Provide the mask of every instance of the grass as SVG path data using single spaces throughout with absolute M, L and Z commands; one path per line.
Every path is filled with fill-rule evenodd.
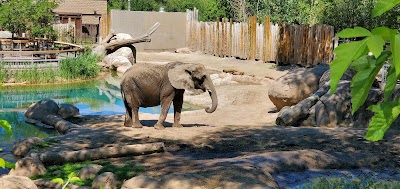
M 101 59 L 101 57 L 94 55 L 88 50 L 75 58 L 67 58 L 60 61 L 58 68 L 52 68 L 54 67 L 38 69 L 37 65 L 30 69 L 10 70 L 5 68 L 5 63 L 0 61 L 0 83 L 3 83 L 11 81 L 18 83 L 27 82 L 25 83 L 35 84 L 54 83 L 60 81 L 68 81 L 84 79 L 89 79 L 94 78 L 98 76 L 100 72 L 100 68 L 97 64 Z
M 396 181 L 381 181 L 373 180 L 367 177 L 363 178 L 356 179 L 352 179 L 339 177 L 340 178 L 317 178 L 312 180 L 311 183 L 307 183 L 297 187 L 294 188 L 299 189 L 372 189 L 376 188 L 383 189 L 389 189 L 400 188 L 400 182 Z
M 100 71 L 100 67 L 96 64 L 98 63 L 100 59 L 98 56 L 91 54 L 91 52 L 87 51 L 82 54 L 76 58 L 67 58 L 60 61 L 60 73 L 61 77 L 67 80 L 82 79 L 86 79 L 93 78 L 97 77 Z
M 90 164 L 98 164 L 104 167 L 99 171 L 98 175 L 105 172 L 112 172 L 117 176 L 118 180 L 122 181 L 127 180 L 135 176 L 139 173 L 144 171 L 144 168 L 140 166 L 136 166 L 129 163 L 121 166 L 114 165 L 109 162 L 104 162 L 102 161 L 98 162 L 88 161 L 84 161 L 86 162 L 69 163 L 62 165 L 55 165 L 46 167 L 47 173 L 43 175 L 39 176 L 32 177 L 31 179 L 38 179 L 51 180 L 55 178 L 61 178 L 66 181 L 68 179 L 68 175 L 73 172 L 77 175 L 82 168 Z M 74 184 L 80 186 L 91 186 L 94 179 L 87 179 L 89 180 L 71 182 Z

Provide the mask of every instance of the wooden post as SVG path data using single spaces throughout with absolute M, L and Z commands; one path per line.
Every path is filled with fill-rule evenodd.
M 230 18 L 229 23 L 229 35 L 228 50 L 228 57 L 232 57 L 232 52 L 233 46 L 232 41 L 233 43 L 233 34 L 232 36 L 233 29 L 233 22 L 232 18 Z

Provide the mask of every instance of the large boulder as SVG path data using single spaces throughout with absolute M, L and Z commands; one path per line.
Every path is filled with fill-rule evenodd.
M 95 164 L 90 164 L 86 166 L 79 171 L 78 176 L 81 180 L 86 180 L 95 178 L 97 174 L 103 167 L 103 166 Z
M 300 68 L 293 70 L 289 72 L 285 75 L 279 78 L 271 84 L 268 93 L 270 99 L 274 104 L 279 112 L 284 106 L 291 106 L 310 96 L 312 94 L 319 88 L 319 82 L 321 77 L 329 68 L 329 66 L 325 64 L 320 64 L 315 67 L 310 69 L 304 68 Z
M 70 104 L 64 104 L 66 103 L 62 104 L 61 104 L 57 113 L 60 117 L 64 119 L 77 116 L 78 114 L 79 116 L 79 109 L 76 107 Z
M 35 103 L 31 105 L 25 113 L 24 115 L 29 119 L 37 120 L 41 123 L 51 126 L 53 126 L 59 133 L 64 134 L 76 128 L 79 128 L 79 126 L 65 120 L 61 117 L 58 115 L 59 111 L 59 109 L 58 105 L 54 101 L 49 99 L 45 99 Z M 35 121 L 30 121 L 33 122 Z M 74 112 L 75 110 L 72 113 Z
M 321 97 L 318 102 L 314 105 L 315 113 L 315 121 L 317 126 L 334 127 L 341 125 L 351 125 L 355 127 L 364 127 L 368 125 L 369 121 L 374 114 L 370 111 L 366 108 L 371 105 L 376 104 L 381 101 L 383 97 L 383 92 L 379 89 L 371 89 L 364 105 L 360 107 L 354 115 L 351 114 L 352 109 L 351 100 L 351 93 L 350 82 L 346 81 L 341 81 L 338 85 L 336 92 L 332 95 L 328 92 Z
M 18 156 L 25 157 L 32 148 L 32 147 L 36 145 L 44 142 L 44 140 L 40 138 L 36 137 L 31 137 L 29 138 L 28 138 L 18 141 L 13 145 L 12 152 L 15 156 Z
M 23 176 L 6 175 L 1 177 L 0 178 L 0 188 L 5 189 L 37 189 L 37 187 L 33 181 L 27 177 Z
M 133 65 L 135 62 L 135 58 L 131 49 L 132 48 L 126 47 L 122 47 L 120 48 L 114 52 L 107 55 L 103 60 L 104 64 L 105 62 L 105 67 L 107 67 L 115 69 L 121 66 L 125 65 L 125 66 L 129 65 Z M 125 58 L 124 61 L 122 61 L 123 59 L 121 58 Z M 126 62 L 125 60 L 126 58 Z
M 116 189 L 117 184 L 118 180 L 117 181 L 117 176 L 111 172 L 104 172 L 96 177 L 92 183 L 92 188 L 94 189 L 98 189 L 101 187 L 104 189 Z
M 152 178 L 145 176 L 137 176 L 125 181 L 122 186 L 121 189 L 133 189 L 140 188 L 155 189 L 159 189 L 160 187 L 160 183 L 156 180 Z
M 45 99 L 31 105 L 24 114 L 27 118 L 39 120 L 41 120 L 45 119 L 46 116 L 51 115 L 57 115 L 59 108 L 57 104 L 57 103 L 50 99 Z
M 30 177 L 34 176 L 41 175 L 45 174 L 47 171 L 45 167 L 42 162 L 39 159 L 27 157 L 18 160 L 15 165 L 15 169 L 12 169 L 9 174 L 10 175 L 23 176 Z
M 342 126 L 366 127 L 374 114 L 366 108 L 371 105 L 376 104 L 381 101 L 382 101 L 383 95 L 382 91 L 378 88 L 372 88 L 369 92 L 368 96 L 364 104 L 352 116 L 351 94 L 350 81 L 339 81 L 335 94 L 330 94 L 329 87 L 329 83 L 327 83 L 312 95 L 299 103 L 290 107 L 283 108 L 279 113 L 276 120 L 276 125 L 287 126 L 303 126 L 301 125 L 310 126 L 333 127 Z

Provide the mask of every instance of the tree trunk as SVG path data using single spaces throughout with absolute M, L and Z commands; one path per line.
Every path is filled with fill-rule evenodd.
M 56 164 L 60 164 L 68 162 L 76 162 L 83 161 L 100 159 L 117 157 L 121 157 L 129 155 L 141 155 L 159 152 L 165 152 L 165 147 L 163 142 L 159 142 L 157 143 L 152 143 L 129 145 L 124 146 L 106 147 L 86 150 L 70 151 L 53 152 L 37 153 L 31 153 L 30 156 L 35 157 L 42 161 L 43 164 L 49 165 Z

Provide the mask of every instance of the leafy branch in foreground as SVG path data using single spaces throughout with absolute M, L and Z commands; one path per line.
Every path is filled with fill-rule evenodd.
M 330 78 L 331 94 L 335 93 L 339 80 L 348 68 L 356 69 L 357 73 L 353 78 L 351 84 L 351 91 L 352 113 L 354 114 L 364 103 L 372 86 L 374 80 L 379 71 L 386 62 L 390 65 L 387 76 L 387 82 L 384 88 L 384 102 L 369 107 L 375 114 L 368 126 L 368 131 L 365 137 L 368 140 L 377 141 L 382 139 L 386 131 L 396 119 L 400 112 L 400 105 L 397 99 L 390 99 L 400 75 L 400 35 L 397 29 L 392 29 L 385 27 L 377 27 L 370 31 L 361 27 L 356 27 L 352 28 L 347 28 L 336 34 L 341 38 L 347 38 L 351 39 L 358 38 L 363 38 L 357 41 L 339 45 L 334 51 L 336 57 L 331 64 L 331 74 Z M 394 7 L 395 5 L 400 4 L 400 0 L 380 0 L 376 3 L 372 13 L 373 17 L 379 16 Z M 385 48 L 385 44 L 391 45 Z M 367 55 L 372 52 L 372 56 Z
M 0 128 L 3 128 L 10 136 L 12 133 L 12 128 L 10 124 L 5 120 L 0 120 Z M 12 163 L 6 161 L 2 158 L 0 158 L 0 167 L 3 168 L 7 167 L 8 168 L 14 169 L 15 167 L 16 166 Z M 0 149 L 0 153 L 2 151 L 1 147 Z
M 70 182 L 74 182 L 81 181 L 79 177 L 76 176 L 75 172 L 71 172 L 68 176 L 68 177 L 67 181 L 65 181 L 61 178 L 56 178 L 51 180 L 51 182 L 61 183 L 60 184 L 62 185 L 62 189 L 68 189 L 67 186 Z

